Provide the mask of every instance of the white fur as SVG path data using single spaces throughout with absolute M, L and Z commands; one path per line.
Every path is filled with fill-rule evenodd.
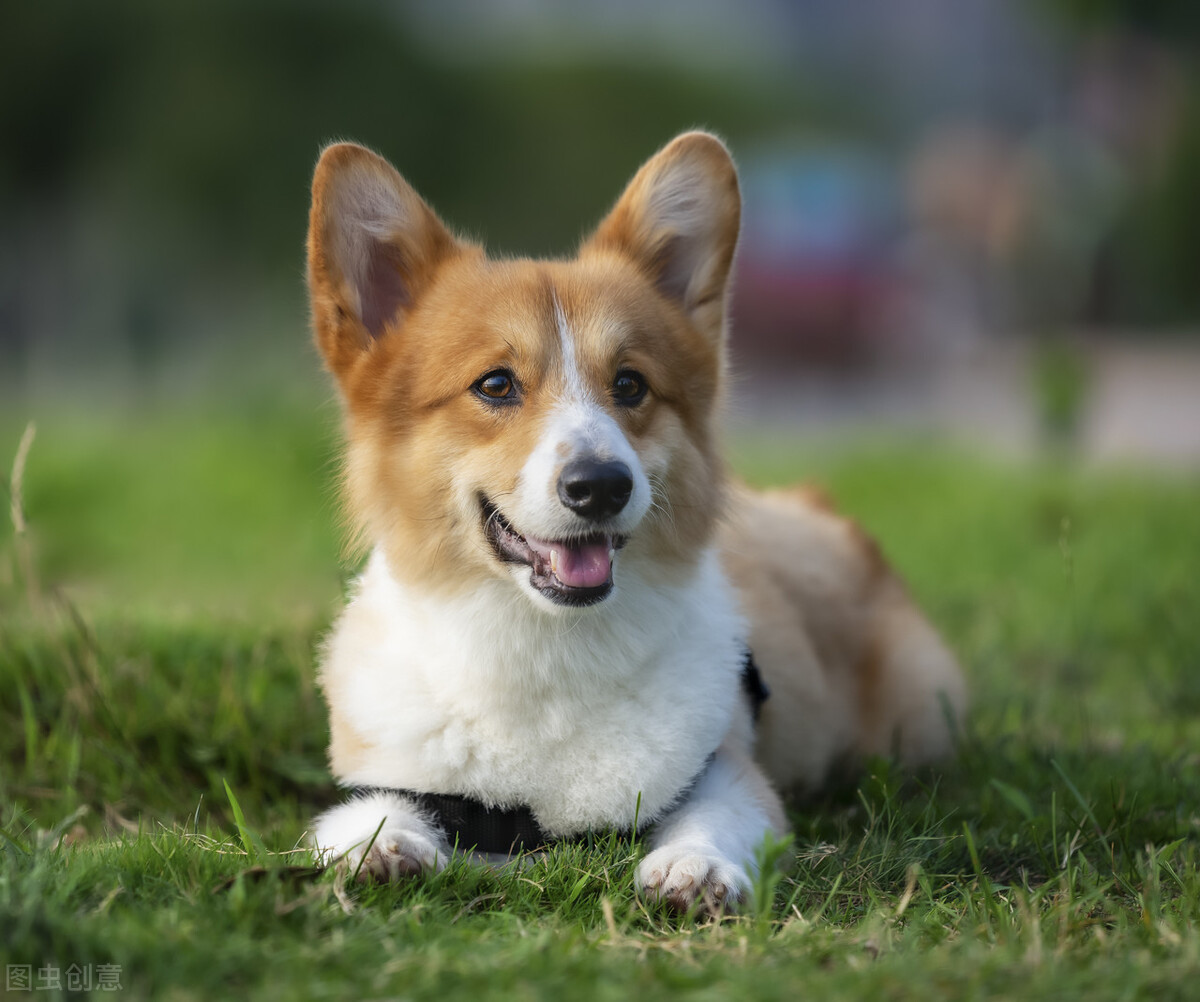
M 580 371 L 575 350 L 575 336 L 568 323 L 564 312 L 556 294 L 553 296 L 556 323 L 560 344 L 563 374 L 567 397 L 583 400 L 592 398 Z
M 656 826 L 651 842 L 652 850 L 638 867 L 637 878 L 640 887 L 657 896 L 679 899 L 687 903 L 699 896 L 708 895 L 719 901 L 740 899 L 749 888 L 754 852 L 773 825 L 765 805 L 754 796 L 753 786 L 746 784 L 734 757 L 722 749 L 685 802 Z
M 502 579 L 459 602 L 432 600 L 394 580 L 380 551 L 373 555 L 328 644 L 322 678 L 332 702 L 374 750 L 366 763 L 336 776 L 345 785 L 419 789 L 471 796 L 493 806 L 528 804 L 549 835 L 658 824 L 636 879 L 647 893 L 687 904 L 700 897 L 734 901 L 749 887 L 753 850 L 772 826 L 769 813 L 724 748 L 709 762 L 715 746 L 747 713 L 737 696 L 745 630 L 714 551 L 708 551 L 691 580 L 646 586 L 634 566 L 628 586 L 597 607 L 548 615 Z M 376 794 L 338 806 L 318 819 L 312 842 L 327 857 L 346 855 L 355 867 L 370 847 L 364 869 L 382 878 L 445 865 L 447 838 L 402 796 Z M 700 777 L 682 804 L 678 794 Z
M 318 819 L 312 840 L 327 863 L 338 857 L 345 857 L 354 870 L 361 866 L 386 879 L 394 879 L 404 867 L 404 860 L 410 861 L 407 869 L 443 869 L 451 852 L 445 835 L 409 801 L 396 795 L 379 792 L 353 798 L 326 812 Z
M 621 461 L 630 469 L 634 483 L 630 498 L 623 510 L 606 523 L 615 534 L 630 534 L 651 506 L 651 491 L 649 479 L 638 457 L 611 416 L 599 406 L 584 399 L 567 399 L 560 401 L 548 417 L 539 440 L 523 466 L 514 492 L 502 500 L 503 513 L 520 532 L 544 539 L 563 538 L 591 531 L 593 527 L 561 504 L 557 494 L 558 479 L 564 465 L 574 459 L 587 456 L 600 461 Z
M 735 707 L 743 628 L 714 552 L 707 553 L 692 580 L 641 587 L 634 572 L 629 583 L 598 607 L 547 614 L 501 578 L 461 600 L 431 599 L 395 581 L 378 551 L 360 580 L 358 592 L 329 640 L 321 679 L 340 714 L 374 750 L 368 762 L 336 777 L 347 785 L 409 788 L 472 796 L 494 805 L 528 804 L 550 835 L 627 826 L 659 817 L 702 767 L 730 726 Z

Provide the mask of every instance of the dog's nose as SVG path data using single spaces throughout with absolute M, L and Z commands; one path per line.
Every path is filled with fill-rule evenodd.
M 619 513 L 629 501 L 633 486 L 633 478 L 628 465 L 618 461 L 601 462 L 590 459 L 580 459 L 569 463 L 563 470 L 557 483 L 557 492 L 562 504 L 582 517 L 597 521 Z

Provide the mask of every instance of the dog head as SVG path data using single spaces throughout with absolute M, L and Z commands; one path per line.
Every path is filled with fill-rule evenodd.
M 394 575 L 430 591 L 463 591 L 494 577 L 508 579 L 546 609 L 601 604 L 629 575 L 652 581 L 676 580 L 692 572 L 720 514 L 723 477 L 713 427 L 724 366 L 727 286 L 739 228 L 740 203 L 736 173 L 726 148 L 708 133 L 685 133 L 641 167 L 607 217 L 571 260 L 490 260 L 479 247 L 454 236 L 389 163 L 359 145 L 337 144 L 325 149 L 316 168 L 308 240 L 308 279 L 316 342 L 342 393 L 347 435 L 345 490 L 351 519 L 363 540 L 383 548 Z

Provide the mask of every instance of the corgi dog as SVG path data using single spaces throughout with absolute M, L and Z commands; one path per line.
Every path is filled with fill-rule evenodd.
M 496 258 L 451 232 L 389 162 L 355 144 L 325 148 L 315 170 L 308 238 L 308 282 L 316 344 L 341 393 L 345 429 L 344 495 L 351 525 L 371 555 L 322 652 L 319 675 L 331 718 L 330 769 L 350 798 L 317 818 L 311 841 L 325 858 L 344 857 L 357 875 L 389 880 L 443 867 L 456 847 L 494 856 L 596 833 L 639 831 L 648 847 L 635 872 L 640 892 L 680 909 L 732 907 L 751 887 L 756 846 L 789 828 L 780 795 L 814 790 L 841 763 L 879 754 L 920 765 L 948 753 L 966 696 L 958 665 L 866 535 L 812 491 L 751 492 L 728 476 L 719 445 L 731 269 L 739 234 L 740 194 L 734 162 L 720 139 L 690 131 L 649 159 L 573 259 Z

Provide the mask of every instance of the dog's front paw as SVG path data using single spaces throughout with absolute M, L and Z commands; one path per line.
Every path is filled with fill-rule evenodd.
M 369 846 L 365 845 L 351 849 L 345 856 L 351 874 L 357 873 L 359 880 L 371 880 L 389 882 L 416 875 L 425 870 L 442 870 L 446 864 L 446 853 L 439 843 L 418 831 L 399 829 L 382 829 Z
M 750 882 L 745 869 L 729 861 L 707 846 L 666 845 L 649 853 L 638 867 L 637 882 L 643 893 L 651 900 L 664 901 L 674 909 L 683 912 L 697 905 L 705 912 L 712 914 L 735 906 L 749 888 Z
M 445 867 L 449 854 L 449 848 L 440 829 L 414 807 L 405 797 L 380 792 L 353 798 L 329 810 L 316 819 L 311 843 L 323 865 L 339 861 L 360 879 L 373 879 L 386 882 L 417 874 L 424 870 L 439 870 Z

